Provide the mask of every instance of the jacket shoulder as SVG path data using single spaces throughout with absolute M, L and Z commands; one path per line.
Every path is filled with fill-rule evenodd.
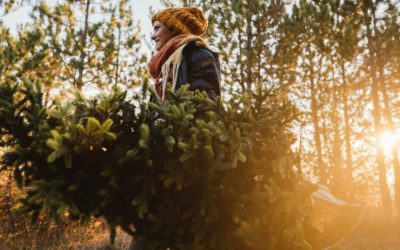
M 183 53 L 185 57 L 189 57 L 191 60 L 189 61 L 197 61 L 207 59 L 218 60 L 218 54 L 202 46 L 195 43 L 195 42 L 191 42 L 184 48 Z

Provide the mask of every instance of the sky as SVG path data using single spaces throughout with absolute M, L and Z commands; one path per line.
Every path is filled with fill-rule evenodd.
M 142 35 L 145 35 L 147 41 L 150 41 L 150 36 L 152 27 L 151 24 L 149 10 L 151 6 L 155 11 L 162 9 L 163 7 L 159 0 L 130 0 L 131 6 L 132 4 L 133 10 L 134 18 L 140 22 Z M 7 26 L 14 30 L 15 30 L 18 24 L 24 23 L 29 21 L 29 13 L 32 7 L 20 7 L 17 11 L 7 14 L 6 16 L 0 17 L 1 21 Z M 54 6 L 57 2 L 57 0 L 48 0 L 46 1 L 50 6 Z

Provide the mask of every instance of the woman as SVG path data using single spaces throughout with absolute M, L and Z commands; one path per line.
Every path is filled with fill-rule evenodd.
M 211 51 L 207 43 L 201 36 L 206 32 L 207 26 L 207 22 L 202 11 L 196 7 L 174 8 L 163 9 L 152 17 L 153 33 L 151 37 L 155 44 L 156 53 L 149 63 L 149 71 L 151 75 L 155 80 L 157 94 L 160 100 L 164 101 L 168 87 L 173 90 L 177 89 L 186 83 L 190 84 L 190 90 L 199 90 L 206 91 L 209 97 L 213 99 L 220 95 L 220 68 L 217 54 Z
M 162 101 L 165 99 L 168 87 L 173 90 L 180 88 L 184 84 L 190 84 L 190 90 L 195 90 L 206 91 L 209 97 L 213 99 L 220 95 L 220 68 L 218 60 L 218 55 L 211 50 L 206 42 L 201 36 L 206 32 L 207 22 L 203 13 L 200 9 L 193 7 L 188 7 L 184 8 L 167 8 L 157 13 L 152 17 L 153 33 L 151 37 L 155 44 L 156 53 L 149 63 L 149 71 L 155 82 L 158 98 Z M 128 248 L 130 250 L 140 250 L 144 249 L 147 241 L 145 238 L 138 238 L 133 240 Z

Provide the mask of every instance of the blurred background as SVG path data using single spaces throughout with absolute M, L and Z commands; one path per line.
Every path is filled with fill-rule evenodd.
M 151 14 L 167 6 L 197 6 L 205 10 L 209 23 L 206 39 L 220 54 L 223 80 L 224 98 L 228 100 L 243 91 L 250 91 L 256 95 L 271 95 L 279 101 L 295 103 L 299 115 L 292 127 L 294 135 L 292 148 L 297 157 L 293 167 L 297 173 L 314 183 L 326 185 L 336 197 L 364 207 L 363 215 L 353 231 L 337 244 L 333 249 L 400 249 L 400 221 L 397 214 L 400 210 L 400 164 L 399 160 L 400 128 L 400 0 L 276 0 L 272 1 L 250 0 L 170 1 L 108 0 L 42 1 L 2 1 L 0 11 L 0 51 L 9 48 L 7 55 L 15 59 L 12 65 L 0 61 L 3 76 L 24 68 L 24 73 L 42 79 L 49 104 L 53 95 L 68 97 L 67 89 L 77 85 L 89 97 L 115 86 L 134 92 L 149 78 L 146 67 L 149 59 L 154 52 L 151 38 Z M 85 226 L 70 222 L 66 218 L 58 227 L 43 214 L 39 224 L 31 225 L 29 218 L 14 216 L 13 211 L 17 209 L 20 192 L 13 182 L 12 172 L 2 171 L 0 175 L 0 248 L 31 249 L 41 248 L 62 249 L 92 249 L 105 247 L 108 241 L 107 229 L 101 220 L 94 220 Z M 125 247 L 129 238 L 121 232 L 118 236 L 116 247 Z

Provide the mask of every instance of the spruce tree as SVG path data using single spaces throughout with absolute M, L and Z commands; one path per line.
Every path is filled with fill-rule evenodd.
M 151 249 L 167 248 L 228 249 L 276 249 L 283 246 L 287 249 L 310 249 L 310 245 L 304 239 L 304 221 L 307 216 L 310 194 L 314 187 L 298 178 L 292 167 L 295 158 L 291 150 L 292 136 L 288 129 L 296 114 L 294 106 L 269 103 L 238 108 L 235 102 L 224 104 L 219 100 L 213 101 L 208 98 L 206 93 L 191 93 L 186 86 L 169 95 L 169 100 L 161 104 L 144 102 L 139 96 L 133 103 L 126 100 L 126 92 L 118 92 L 91 100 L 86 99 L 78 92 L 75 99 L 66 104 L 58 104 L 50 108 L 43 107 L 43 94 L 38 83 L 33 83 L 26 79 L 21 84 L 7 83 L 1 84 L 0 95 L 2 99 L 0 110 L 1 131 L 10 150 L 4 156 L 2 164 L 13 171 L 17 183 L 26 189 L 26 197 L 22 200 L 25 210 L 37 216 L 42 209 L 47 210 L 54 216 L 68 212 L 72 218 L 84 221 L 93 216 L 104 217 L 113 229 L 119 225 L 128 233 L 147 237 L 153 245 Z
M 114 86 L 120 86 L 130 87 L 138 84 L 138 80 L 131 72 L 142 74 L 146 58 L 140 49 L 139 40 L 139 28 L 133 19 L 132 11 L 127 0 L 122 0 L 117 2 L 103 1 L 100 5 L 90 0 L 84 1 L 65 1 L 52 8 L 43 2 L 36 6 L 33 12 L 35 26 L 41 30 L 46 41 L 45 47 L 50 55 L 50 59 L 47 63 L 55 69 L 50 71 L 53 75 L 44 79 L 53 79 L 55 86 L 64 88 L 68 86 L 80 89 L 85 85 L 89 88 L 110 88 Z

